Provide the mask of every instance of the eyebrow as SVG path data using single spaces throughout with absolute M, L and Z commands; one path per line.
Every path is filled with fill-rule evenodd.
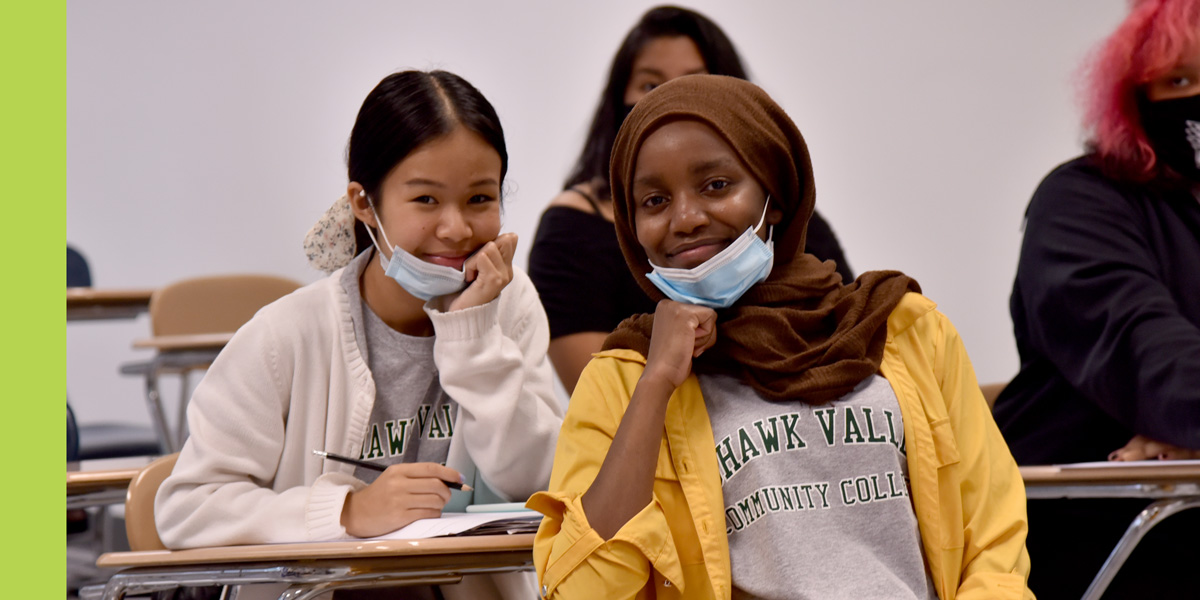
M 663 72 L 655 68 L 651 67 L 642 67 L 637 69 L 633 73 L 634 75 L 639 74 L 646 74 L 655 75 L 660 77 L 664 77 Z
M 642 67 L 636 70 L 630 75 L 646 74 L 666 79 L 666 75 L 661 71 L 652 67 Z M 703 74 L 707 73 L 707 69 L 706 65 L 701 67 L 687 72 L 683 75 L 688 75 Z
M 714 159 L 689 165 L 689 173 L 696 174 L 707 172 L 722 167 L 734 166 L 734 161 L 729 157 L 721 157 Z
M 638 186 L 645 186 L 656 187 L 660 185 L 661 178 L 655 175 L 647 175 L 635 178 L 631 185 L 631 189 Z
M 441 188 L 447 187 L 442 183 L 437 181 L 421 178 L 414 178 L 405 181 L 405 185 L 422 186 L 427 186 Z M 489 177 L 471 182 L 468 187 L 476 187 L 486 185 L 499 185 L 496 179 Z
M 688 168 L 689 173 L 694 174 L 700 174 L 724 167 L 730 167 L 735 165 L 735 161 L 729 157 L 721 157 L 705 161 L 691 164 Z M 637 177 L 632 181 L 631 188 L 639 185 L 652 187 L 661 185 L 661 178 L 654 174 Z

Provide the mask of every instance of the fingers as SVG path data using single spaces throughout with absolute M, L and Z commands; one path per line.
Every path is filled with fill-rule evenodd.
M 463 475 L 456 470 L 437 463 L 423 462 L 415 463 L 403 463 L 390 466 L 388 470 L 395 470 L 402 473 L 406 476 L 412 478 L 425 478 L 438 479 L 445 482 L 450 482 L 463 483 Z
M 341 521 L 349 533 L 358 537 L 368 537 L 393 531 L 417 519 L 438 517 L 452 494 L 445 482 L 461 481 L 462 475 L 453 469 L 434 463 L 405 463 L 391 466 L 365 488 L 348 494 Z
M 1145 445 L 1149 440 L 1139 435 L 1133 438 L 1123 447 L 1112 452 L 1108 457 L 1110 461 L 1129 461 L 1144 460 L 1148 457 L 1145 452 Z
M 1135 461 L 1156 459 L 1161 460 L 1182 460 L 1200 457 L 1200 451 L 1182 448 L 1166 443 L 1151 439 L 1141 435 L 1137 435 L 1133 438 L 1123 447 L 1112 452 L 1108 457 L 1110 461 Z
M 515 255 L 516 248 L 518 243 L 518 235 L 515 233 L 506 233 L 497 237 L 494 242 L 500 251 L 506 265 L 511 268 L 512 259 Z
M 469 284 L 467 288 L 451 299 L 448 310 L 453 311 L 483 305 L 494 300 L 511 281 L 513 276 L 512 259 L 515 252 L 517 238 L 515 234 L 505 234 L 486 244 L 470 257 L 464 265 L 464 276 Z
M 715 345 L 717 339 L 716 324 L 716 314 L 714 310 L 706 307 L 695 307 L 701 310 L 697 313 L 698 321 L 695 327 L 695 340 L 694 344 L 693 357 L 698 357 L 705 351 Z
M 1187 449 L 1183 448 L 1173 447 L 1158 456 L 1160 460 L 1190 460 L 1200 458 L 1200 450 Z
M 691 371 L 692 359 L 711 347 L 716 342 L 716 312 L 709 308 L 686 304 L 664 299 L 657 304 L 647 364 L 647 368 L 654 376 L 663 378 L 676 387 L 681 384 Z

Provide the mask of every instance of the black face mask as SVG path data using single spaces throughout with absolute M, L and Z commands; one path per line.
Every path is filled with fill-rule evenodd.
M 1144 128 L 1148 139 L 1159 160 L 1184 177 L 1190 180 L 1200 182 L 1200 94 L 1179 98 L 1152 102 L 1144 100 L 1140 101 L 1140 112 Z

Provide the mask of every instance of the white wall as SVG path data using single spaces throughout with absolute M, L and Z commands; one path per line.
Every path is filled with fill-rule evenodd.
M 505 227 L 520 234 L 522 267 L 538 216 L 577 153 L 611 56 L 626 31 L 653 2 L 480 1 L 435 2 L 282 0 L 187 2 L 152 0 L 69 0 L 67 6 L 67 239 L 89 258 L 97 287 L 153 287 L 187 276 L 224 272 L 270 272 L 313 282 L 320 274 L 307 267 L 299 244 L 306 230 L 345 189 L 344 146 L 364 95 L 388 72 L 405 68 L 444 68 L 460 74 L 480 88 L 496 107 L 506 128 L 511 160 Z M 1082 58 L 1124 15 L 1124 0 L 911 0 L 702 2 L 689 3 L 721 24 L 740 50 L 753 78 L 787 109 L 807 138 L 815 163 L 819 209 L 834 226 L 854 270 L 897 268 L 914 276 L 960 328 L 982 382 L 1006 380 L 1018 367 L 1006 304 L 1019 250 L 1022 211 L 1033 189 L 1049 168 L 1079 152 L 1078 113 L 1072 81 Z M 138 380 L 117 376 L 117 364 L 147 356 L 129 349 L 129 340 L 149 334 L 144 317 L 130 322 L 73 322 L 67 329 L 68 391 L 81 422 L 115 419 L 148 422 Z

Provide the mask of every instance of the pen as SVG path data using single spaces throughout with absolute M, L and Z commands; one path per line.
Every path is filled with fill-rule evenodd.
M 327 459 L 354 465 L 381 472 L 386 470 L 385 466 L 380 465 L 348 457 L 320 450 L 313 449 L 313 453 Z M 447 481 L 442 480 L 446 486 L 453 489 L 467 491 L 474 491 L 471 486 L 463 483 Z

